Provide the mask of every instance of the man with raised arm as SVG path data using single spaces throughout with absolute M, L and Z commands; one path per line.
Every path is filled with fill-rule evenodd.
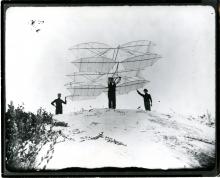
M 148 94 L 148 90 L 146 89 L 142 90 L 144 91 L 144 94 L 140 93 L 137 89 L 137 93 L 143 97 L 144 99 L 144 103 L 145 109 L 146 111 L 150 111 L 151 109 L 152 103 L 152 99 L 150 94 Z
M 108 80 L 108 100 L 109 108 L 114 109 L 116 108 L 116 85 L 120 82 L 121 78 L 122 77 L 115 77 L 117 78 L 109 77 Z
M 58 93 L 58 98 L 51 102 L 52 105 L 56 107 L 55 114 L 62 114 L 63 112 L 62 108 L 62 104 L 67 104 L 66 98 L 65 96 L 65 100 L 64 102 L 61 98 L 61 93 Z

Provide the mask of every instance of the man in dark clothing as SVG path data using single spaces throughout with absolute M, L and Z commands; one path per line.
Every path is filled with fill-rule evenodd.
M 112 78 L 114 77 L 109 77 L 108 80 L 108 100 L 109 108 L 115 109 L 116 107 L 116 85 L 120 82 L 121 78 L 122 77 Z
M 144 92 L 145 94 L 140 93 L 137 89 L 137 93 L 143 97 L 144 99 L 145 110 L 148 111 L 152 110 L 151 109 L 152 103 L 152 99 L 150 94 L 148 94 L 148 90 L 146 89 L 144 89 Z
M 65 100 L 64 102 L 61 98 L 61 94 L 59 92 L 58 96 L 59 97 L 52 102 L 51 103 L 52 105 L 56 107 L 56 111 L 54 112 L 57 114 L 62 114 L 63 113 L 62 108 L 62 104 L 67 104 L 66 98 L 65 96 Z M 55 106 L 54 104 L 55 102 Z

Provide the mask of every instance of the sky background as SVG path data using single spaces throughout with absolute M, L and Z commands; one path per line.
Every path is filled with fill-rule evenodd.
M 57 93 L 62 93 L 62 97 L 70 94 L 63 85 L 71 80 L 64 75 L 73 73 L 73 67 L 70 61 L 74 60 L 68 48 L 76 44 L 86 42 L 98 42 L 105 43 L 111 46 L 116 47 L 120 44 L 138 40 L 152 40 L 156 45 L 152 50 L 163 57 L 151 67 L 148 67 L 143 73 L 144 79 L 151 81 L 145 86 L 149 91 L 153 100 L 153 105 L 152 110 L 166 113 L 174 111 L 181 114 L 187 114 L 198 115 L 208 112 L 215 113 L 215 12 L 211 7 L 205 6 L 154 6 L 146 7 L 125 6 L 121 7 L 12 7 L 7 10 L 6 15 L 6 98 L 7 105 L 12 100 L 16 105 L 23 103 L 27 111 L 35 112 L 40 106 L 53 113 L 55 108 L 49 103 L 57 97 Z M 77 102 L 73 102 L 68 100 L 68 104 L 64 106 L 64 113 L 80 110 L 82 108 L 87 109 L 91 107 L 96 108 L 107 107 L 108 103 L 107 97 L 103 92 L 97 99 Z M 117 108 L 135 109 L 139 106 L 143 107 L 143 99 L 135 91 L 125 95 L 117 96 Z M 38 33 L 30 24 L 30 20 L 40 20 L 45 22 L 37 27 L 41 29 Z

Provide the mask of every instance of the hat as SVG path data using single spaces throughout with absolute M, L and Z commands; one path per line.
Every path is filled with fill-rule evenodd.
M 145 92 L 148 92 L 148 90 L 146 89 L 142 90 Z

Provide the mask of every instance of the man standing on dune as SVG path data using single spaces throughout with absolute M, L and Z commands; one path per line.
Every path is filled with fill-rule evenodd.
M 149 93 L 148 95 L 148 90 L 146 89 L 144 89 L 144 94 L 143 94 L 137 90 L 137 93 L 141 96 L 143 97 L 144 101 L 145 110 L 147 111 L 151 111 L 152 101 L 151 95 Z
M 108 80 L 108 96 L 109 108 L 112 109 L 116 109 L 116 85 L 120 82 L 121 78 L 122 77 L 115 77 L 117 78 L 109 77 Z
M 56 99 L 52 102 L 51 103 L 52 105 L 56 107 L 55 114 L 62 114 L 63 112 L 62 108 L 62 104 L 67 104 L 66 98 L 65 96 L 65 100 L 64 102 L 61 98 L 61 93 L 58 93 L 58 98 Z

